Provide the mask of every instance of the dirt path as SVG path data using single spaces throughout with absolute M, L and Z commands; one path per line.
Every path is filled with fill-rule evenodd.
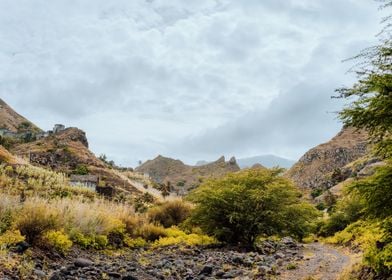
M 285 270 L 278 279 L 287 280 L 337 280 L 344 271 L 352 265 L 353 261 L 353 257 L 339 250 L 327 245 L 320 243 L 314 243 L 310 244 L 306 244 L 303 250 L 304 259 L 296 264 L 298 268 L 291 270 Z
M 171 193 L 169 196 L 163 197 L 160 191 L 150 186 L 149 185 L 146 189 L 142 183 L 129 179 L 129 178 L 120 172 L 116 171 L 114 171 L 116 175 L 117 175 L 125 181 L 126 181 L 137 189 L 141 192 L 144 193 L 148 193 L 152 195 L 155 198 L 159 200 L 165 201 L 179 199 L 179 197 L 175 194 Z

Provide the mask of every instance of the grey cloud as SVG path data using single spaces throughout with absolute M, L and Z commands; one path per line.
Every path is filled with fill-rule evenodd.
M 334 89 L 352 80 L 343 74 L 348 67 L 339 62 L 372 42 L 371 37 L 378 29 L 377 4 L 366 0 L 297 1 L 275 0 L 215 0 L 182 1 L 178 0 L 93 1 L 65 0 L 52 1 L 38 0 L 2 0 L 0 6 L 0 96 L 39 125 L 49 128 L 54 121 L 77 126 L 87 130 L 93 151 L 105 152 L 113 158 L 125 163 L 164 153 L 193 161 L 190 157 L 200 158 L 208 153 L 258 153 L 264 150 L 275 151 L 295 156 L 336 131 L 339 125 L 332 115 L 325 112 L 336 110 L 340 105 L 328 100 Z M 306 131 L 297 127 L 308 121 Z M 110 133 L 102 135 L 102 127 L 109 128 Z M 325 123 L 323 132 L 319 127 L 319 122 Z
M 180 152 L 193 157 L 209 158 L 223 154 L 232 154 L 245 155 L 257 152 L 266 154 L 271 153 L 277 153 L 284 156 L 295 157 L 299 156 L 298 152 L 291 153 L 288 151 L 302 151 L 317 142 L 332 136 L 339 128 L 335 113 L 342 105 L 341 101 L 331 100 L 330 96 L 334 89 L 328 84 L 317 84 L 301 83 L 275 98 L 267 109 L 248 113 L 237 119 L 229 121 L 224 125 L 208 130 L 202 134 L 192 137 L 183 140 Z

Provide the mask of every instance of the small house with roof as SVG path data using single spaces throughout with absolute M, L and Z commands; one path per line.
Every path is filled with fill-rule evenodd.
M 71 175 L 70 180 L 70 184 L 73 186 L 78 186 L 85 187 L 95 190 L 98 185 L 99 180 L 98 176 L 94 175 Z
M 64 130 L 65 130 L 65 126 L 62 124 L 55 124 L 53 129 L 53 133 L 55 134 L 60 132 Z

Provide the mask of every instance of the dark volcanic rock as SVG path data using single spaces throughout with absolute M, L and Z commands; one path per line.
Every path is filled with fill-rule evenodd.
M 83 258 L 77 258 L 76 260 L 75 258 L 74 265 L 77 267 L 88 267 L 93 265 L 93 262 L 90 260 Z
M 285 267 L 290 263 L 296 260 L 301 255 L 300 247 L 291 238 L 285 238 L 281 242 L 266 240 L 259 247 L 266 246 L 267 250 L 260 249 L 259 252 L 252 252 L 240 251 L 236 248 L 212 248 L 172 246 L 150 250 L 130 250 L 124 251 L 119 255 L 108 255 L 98 251 L 75 251 L 67 257 L 53 260 L 54 264 L 46 263 L 44 267 L 49 269 L 46 274 L 43 269 L 38 269 L 42 263 L 42 259 L 36 259 L 36 270 L 43 271 L 34 275 L 31 279 L 37 279 L 38 275 L 50 274 L 49 280 L 82 279 L 108 279 L 112 280 L 119 279 L 125 280 L 146 279 L 180 280 L 185 279 L 265 279 L 276 272 L 278 267 Z M 262 251 L 268 251 L 272 248 L 272 253 L 259 253 Z M 0 280 L 2 276 L 0 271 Z
M 213 271 L 213 267 L 209 265 L 206 265 L 206 267 L 205 265 L 199 274 L 202 275 L 211 275 Z

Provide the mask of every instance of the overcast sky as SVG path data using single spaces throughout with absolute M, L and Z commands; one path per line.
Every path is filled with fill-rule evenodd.
M 192 164 L 198 160 L 213 160 L 221 155 L 242 157 L 266 154 L 275 154 L 296 160 L 310 148 L 333 137 L 341 128 L 335 113 L 345 101 L 330 98 L 336 88 L 350 84 L 354 77 L 346 73 L 351 64 L 341 61 L 356 54 L 363 48 L 374 44 L 382 15 L 378 10 L 378 3 L 370 0 L 106 0 L 0 0 L 0 96 L 20 113 L 44 129 L 50 129 L 54 123 L 76 126 L 86 131 L 91 148 L 97 155 L 103 153 L 120 164 L 134 166 L 138 160 L 146 160 L 160 154 L 178 158 Z

